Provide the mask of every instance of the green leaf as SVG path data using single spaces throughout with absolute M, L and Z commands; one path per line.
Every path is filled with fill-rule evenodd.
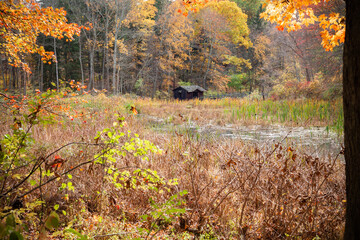
M 65 229 L 65 232 L 68 232 L 73 234 L 79 237 L 82 237 L 82 234 L 81 234 L 75 230 L 71 228 L 67 229 Z
M 183 196 L 189 193 L 188 192 L 187 190 L 184 190 L 179 193 L 181 197 L 182 196 Z
M 71 233 L 79 237 L 78 240 L 86 240 L 88 239 L 87 235 L 83 235 L 75 230 L 71 228 L 67 228 L 69 229 L 65 229 L 65 232 Z
M 59 209 L 59 204 L 56 204 L 54 207 L 54 209 L 55 211 Z
M 15 218 L 13 214 L 10 214 L 6 219 L 6 225 L 11 227 L 15 228 L 16 226 Z
M 67 186 L 70 191 L 74 191 L 74 187 L 72 183 L 73 182 L 68 182 Z
M 13 174 L 12 177 L 14 179 L 21 179 L 21 175 L 19 174 Z
M 58 214 L 54 211 L 52 211 L 48 217 L 45 223 L 45 227 L 50 230 L 52 230 L 58 228 L 60 224 L 60 220 Z
M 22 240 L 24 239 L 22 235 L 18 232 L 15 231 L 11 233 L 9 237 L 9 240 Z
M 33 186 L 37 184 L 38 183 L 34 180 L 30 180 L 30 185 Z

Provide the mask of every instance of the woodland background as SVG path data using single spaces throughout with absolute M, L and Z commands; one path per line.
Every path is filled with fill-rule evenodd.
M 40 56 L 23 54 L 22 59 L 29 63 L 32 73 L 28 74 L 23 69 L 10 66 L 5 54 L 1 59 L 1 88 L 10 90 L 33 91 L 37 88 L 41 91 L 54 87 L 51 82 L 58 88 L 61 81 L 75 80 L 87 86 L 87 90 L 98 89 L 105 89 L 110 93 L 117 94 L 134 93 L 141 96 L 158 97 L 164 98 L 173 96 L 171 90 L 179 85 L 196 84 L 205 88 L 210 93 L 226 92 L 255 91 L 262 97 L 284 98 L 298 96 L 324 98 L 330 99 L 341 95 L 342 47 L 338 46 L 331 51 L 324 51 L 322 46 L 321 25 L 312 24 L 295 31 L 287 31 L 265 21 L 260 15 L 264 11 L 261 0 L 244 0 L 213 2 L 195 11 L 186 11 L 183 1 L 151 0 L 144 1 L 116 0 L 72 0 L 56 1 L 39 1 L 43 7 L 63 8 L 67 12 L 66 16 L 70 22 L 92 27 L 81 30 L 81 35 L 70 42 L 67 38 L 59 39 L 42 35 L 37 40 L 39 45 L 43 45 L 46 51 L 53 51 L 57 62 L 44 62 Z M 344 16 L 344 2 L 339 0 L 319 4 L 313 7 L 315 15 L 337 13 Z

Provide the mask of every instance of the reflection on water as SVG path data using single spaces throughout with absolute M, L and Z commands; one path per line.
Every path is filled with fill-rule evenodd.
M 196 131 L 201 134 L 237 139 L 258 143 L 260 144 L 265 143 L 275 143 L 280 141 L 286 137 L 285 141 L 288 144 L 293 145 L 306 151 L 316 152 L 322 154 L 337 154 L 341 149 L 341 145 L 343 142 L 343 137 L 336 134 L 336 133 L 329 131 L 324 127 L 286 127 L 277 125 L 269 126 L 263 126 L 257 125 L 236 127 L 229 125 L 223 127 L 217 126 L 209 125 L 194 129 Z
M 220 138 L 241 139 L 241 140 L 261 145 L 266 144 L 274 144 L 284 139 L 284 144 L 292 146 L 301 152 L 313 155 L 316 154 L 323 156 L 334 155 L 340 152 L 343 141 L 343 136 L 340 136 L 324 127 L 286 127 L 278 125 L 264 126 L 259 125 L 245 126 L 237 126 L 229 124 L 230 125 L 221 126 L 210 124 L 202 126 L 198 126 L 195 122 L 188 122 L 181 125 L 176 125 L 167 122 L 163 119 L 149 116 L 146 116 L 147 123 L 153 130 L 170 132 L 174 131 L 178 132 L 182 132 L 186 131 L 199 137 L 208 137 L 217 139 Z

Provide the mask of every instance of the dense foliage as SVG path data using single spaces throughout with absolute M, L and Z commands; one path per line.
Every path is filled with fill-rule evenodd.
M 305 0 L 298 6 L 293 6 L 291 11 L 298 11 L 299 16 L 298 22 L 293 22 L 289 17 L 288 9 L 291 5 L 273 3 L 264 8 L 261 0 L 245 1 L 168 1 L 164 0 L 150 1 L 122 0 L 90 1 L 86 0 L 46 1 L 28 1 L 1 1 L 2 17 L 0 23 L 3 33 L 1 71 L 0 81 L 3 89 L 17 90 L 36 89 L 42 90 L 52 88 L 51 82 L 55 82 L 58 89 L 60 81 L 76 80 L 87 86 L 89 90 L 105 89 L 112 93 L 134 93 L 144 96 L 170 96 L 172 89 L 185 82 L 202 86 L 206 89 L 224 92 L 252 92 L 257 89 L 265 97 L 283 98 L 284 94 L 305 97 L 332 98 L 340 95 L 342 91 L 341 86 L 342 52 L 341 47 L 335 47 L 343 42 L 343 3 L 332 1 L 311 5 L 311 9 L 299 12 L 304 7 L 310 8 Z M 276 27 L 260 17 L 283 24 Z M 294 94 L 292 87 L 296 85 L 304 91 Z M 324 52 L 322 45 L 334 51 Z M 30 76 L 22 70 L 32 71 Z M 52 65 L 50 59 L 57 60 Z M 289 31 L 277 31 L 284 28 Z M 318 91 L 326 93 L 318 95 Z

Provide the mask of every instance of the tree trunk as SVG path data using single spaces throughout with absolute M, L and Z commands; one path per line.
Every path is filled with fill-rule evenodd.
M 44 86 L 44 62 L 41 56 L 39 58 L 40 65 L 39 74 L 39 89 L 42 93 L 43 92 Z M 45 44 L 45 39 L 43 39 L 42 44 L 43 47 Z
M 44 84 L 43 86 L 44 78 L 44 64 L 42 60 L 40 58 L 40 78 L 39 85 L 39 89 L 42 93 L 43 89 L 43 88 Z
M 116 94 L 116 73 L 117 55 L 117 44 L 119 27 L 120 23 L 119 22 L 119 9 L 118 0 L 116 3 L 115 24 L 115 28 L 114 45 L 113 62 L 113 69 L 112 84 L 113 94 Z
M 16 88 L 14 88 L 18 90 L 17 91 L 21 92 L 21 73 L 19 71 L 20 68 L 16 68 L 15 72 L 13 73 L 15 73 L 14 78 L 16 81 Z
M 95 53 L 95 47 L 93 43 L 90 48 L 90 57 L 89 61 L 90 67 L 89 82 L 88 91 L 92 90 L 94 88 L 95 84 L 95 70 L 94 66 L 95 62 L 94 63 Z M 96 42 L 96 34 L 93 41 Z
M 14 67 L 10 66 L 9 75 L 9 90 L 11 90 L 15 89 L 15 82 L 13 76 L 13 68 Z
M 26 96 L 27 94 L 27 87 L 26 89 L 27 85 L 26 87 L 28 80 L 28 73 L 24 72 L 23 75 L 23 95 Z
M 346 172 L 346 193 L 347 197 L 346 220 L 344 239 L 348 240 L 359 239 L 360 233 L 360 79 L 360 44 L 360 20 L 359 16 L 360 8 L 360 1 L 356 0 L 346 0 L 346 33 L 344 50 L 343 81 L 343 85 L 344 91 L 343 96 L 344 110 L 344 130 L 345 150 Z
M 3 89 L 7 89 L 7 83 L 5 77 L 3 65 L 1 60 L 0 64 L 1 66 L 0 65 L 1 69 L 2 76 L 3 82 Z
M 103 77 L 102 73 L 97 72 L 99 73 L 96 74 L 95 72 L 95 80 L 97 79 L 97 82 L 95 81 L 96 85 L 94 85 L 94 88 L 99 89 L 104 89 Z M 97 61 L 95 62 L 100 63 L 101 61 L 100 51 L 97 51 L 96 54 Z M 97 78 L 96 77 L 97 75 Z
M 119 93 L 120 83 L 120 68 L 117 69 L 117 73 L 116 88 L 116 93 Z
M 156 70 L 156 72 L 154 81 L 152 94 L 152 98 L 153 100 L 156 94 L 157 85 L 158 73 L 158 68 L 156 68 L 155 72 Z
M 59 89 L 59 78 L 58 65 L 57 50 L 56 42 L 56 38 L 54 36 L 54 50 L 55 60 L 56 60 L 55 62 L 56 66 L 55 64 L 56 68 L 56 85 L 58 91 Z
M 109 74 L 107 63 L 108 65 L 108 38 L 109 20 L 110 16 L 109 15 L 108 6 L 109 5 L 105 4 L 105 13 L 106 19 L 105 28 L 104 39 L 105 39 L 103 51 L 104 55 L 103 57 L 102 74 L 102 84 L 101 86 L 102 90 L 105 89 L 109 90 L 109 79 L 108 72 Z
M 206 85 L 206 78 L 207 80 L 208 73 L 210 69 L 211 61 L 212 61 L 211 59 L 213 48 L 214 41 L 211 41 L 210 46 L 209 54 L 208 57 L 207 68 L 203 78 L 203 88 L 204 88 L 208 87 Z
M 82 82 L 81 80 L 82 85 L 83 87 L 85 83 L 84 80 L 84 72 L 82 60 L 82 48 L 81 39 L 81 35 L 80 33 L 79 40 L 79 60 L 81 72 L 81 74 Z
M 119 72 L 120 76 L 120 93 L 123 94 L 123 74 L 120 73 L 122 72 Z
M 293 60 L 293 64 L 297 80 L 299 81 L 297 82 L 301 82 L 301 80 L 298 67 L 297 68 L 295 57 Z
M 312 79 L 311 69 L 310 71 L 309 67 L 305 67 L 306 77 L 307 82 L 312 82 L 313 78 Z
M 249 92 L 252 93 L 253 89 L 253 83 L 251 75 L 251 70 L 248 70 L 248 74 L 249 84 Z

